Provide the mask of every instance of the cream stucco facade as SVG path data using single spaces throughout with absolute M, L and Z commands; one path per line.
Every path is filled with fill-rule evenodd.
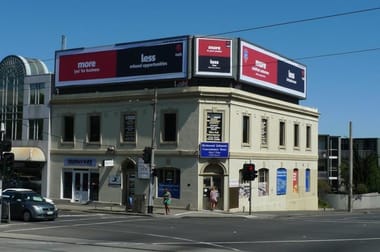
M 128 205 L 128 196 L 149 195 L 149 180 L 141 175 L 145 167 L 140 164 L 144 147 L 151 146 L 153 121 L 155 124 L 155 168 L 159 171 L 153 185 L 154 206 L 161 206 L 160 192 L 164 186 L 173 186 L 173 207 L 201 210 L 209 208 L 206 190 L 213 185 L 218 188 L 220 197 L 218 208 L 227 211 L 263 211 L 286 210 L 315 210 L 318 206 L 317 184 L 318 174 L 318 124 L 319 114 L 317 110 L 303 106 L 259 95 L 234 88 L 222 87 L 178 87 L 157 89 L 157 121 L 152 120 L 154 89 L 53 95 L 51 102 L 52 122 L 52 135 L 50 165 L 50 197 L 75 201 L 94 200 Z M 200 158 L 200 143 L 210 142 L 210 138 L 228 145 L 228 157 Z M 250 183 L 242 182 L 240 169 L 248 162 L 254 163 L 259 175 L 252 183 L 252 200 L 250 205 L 248 192 Z M 91 141 L 90 116 L 95 115 L 99 119 L 100 133 L 99 141 Z M 64 136 L 67 132 L 68 116 L 73 126 L 73 139 L 65 140 Z M 126 131 L 134 136 L 133 141 L 127 141 L 124 135 Z M 134 123 L 132 128 L 126 129 L 128 123 Z M 175 129 L 175 133 L 166 131 L 167 128 Z M 171 134 L 169 142 L 164 134 Z M 126 119 L 131 114 L 133 119 Z

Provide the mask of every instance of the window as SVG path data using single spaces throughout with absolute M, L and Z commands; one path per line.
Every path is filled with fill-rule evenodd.
M 66 142 L 73 142 L 74 140 L 74 117 L 72 116 L 64 116 L 64 122 L 63 128 L 64 126 L 63 133 L 63 141 Z
M 299 124 L 294 124 L 294 147 L 299 148 Z
M 180 198 L 180 189 L 179 191 L 180 185 L 180 170 L 175 168 L 159 168 L 157 169 L 158 189 L 158 197 L 162 197 L 164 192 L 164 188 L 168 188 L 173 198 Z
M 136 142 L 136 114 L 134 113 L 126 113 L 128 114 L 124 114 L 123 121 L 123 142 L 134 143 Z
M 32 83 L 34 84 L 30 84 L 30 104 L 44 104 L 44 98 L 45 84 L 43 83 Z
M 305 190 L 306 192 L 310 192 L 310 170 L 311 169 L 307 168 L 305 174 Z
M 261 123 L 261 145 L 267 146 L 268 142 L 268 123 L 267 118 L 262 118 Z
M 306 148 L 309 149 L 311 148 L 311 126 L 306 126 Z
M 296 167 L 294 170 L 293 168 L 293 179 L 292 177 L 293 185 L 293 191 L 294 193 L 298 193 L 299 191 L 298 180 L 299 182 L 299 171 Z
M 177 139 L 177 128 L 176 113 L 165 113 L 164 116 L 163 135 L 163 141 L 166 142 L 175 142 Z
M 281 121 L 279 125 L 279 145 L 282 147 L 286 146 L 285 145 L 285 122 Z
M 258 173 L 258 177 L 259 181 L 258 182 L 258 190 L 259 196 L 265 196 L 269 195 L 269 170 L 265 168 L 261 168 L 263 169 L 259 169 Z
M 207 113 L 206 124 L 206 141 L 217 142 L 221 142 L 223 139 L 223 113 L 219 112 L 209 112 Z
M 91 115 L 89 118 L 89 132 L 88 141 L 91 142 L 100 142 L 100 116 L 98 115 Z
M 29 122 L 29 140 L 43 140 L 43 119 L 30 119 Z
M 278 168 L 277 171 L 277 195 L 286 195 L 287 187 L 287 172 L 285 168 Z
M 245 115 L 244 117 L 243 115 L 243 130 L 242 143 L 245 144 L 249 144 L 249 135 L 250 121 L 250 117 Z

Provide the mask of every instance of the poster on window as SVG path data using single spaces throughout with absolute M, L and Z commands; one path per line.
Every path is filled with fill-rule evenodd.
M 136 140 L 136 126 L 135 128 L 136 120 L 136 115 L 134 114 L 126 114 L 124 117 L 124 126 L 125 124 L 124 131 L 124 142 L 135 142 Z
M 218 113 L 210 112 L 208 113 L 207 114 L 207 118 L 206 141 L 213 142 L 221 142 L 222 140 L 222 113 Z
M 305 180 L 305 188 L 306 192 L 310 192 L 310 169 L 306 169 Z
M 286 195 L 287 173 L 285 168 L 279 168 L 277 171 L 277 195 Z
M 298 169 L 294 169 L 293 174 L 293 180 L 292 178 L 293 184 L 293 192 L 298 193 Z
M 163 197 L 164 191 L 166 187 L 171 194 L 171 197 L 174 198 L 179 199 L 180 197 L 180 191 L 179 184 L 172 184 L 158 183 L 158 197 Z

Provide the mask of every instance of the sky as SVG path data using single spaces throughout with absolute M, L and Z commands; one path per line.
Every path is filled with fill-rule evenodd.
M 240 38 L 307 66 L 307 98 L 300 102 L 301 105 L 317 109 L 320 114 L 319 123 L 319 134 L 325 134 L 345 137 L 349 137 L 349 122 L 352 121 L 352 137 L 357 138 L 380 138 L 380 8 L 380 0 L 320 0 L 316 1 L 294 0 L 228 0 L 194 0 L 190 1 L 160 0 L 140 0 L 136 1 L 120 0 L 81 0 L 50 1 L 46 0 L 3 0 L 0 9 L 0 60 L 10 55 L 18 55 L 31 58 L 37 58 L 45 62 L 50 72 L 54 72 L 54 61 L 55 51 L 60 49 L 62 35 L 66 36 L 66 48 L 91 47 L 185 35 L 203 35 L 224 34 L 219 37 Z M 348 15 L 335 15 L 374 8 L 375 10 Z M 326 16 L 336 17 L 301 21 Z M 277 25 L 290 22 L 286 25 Z

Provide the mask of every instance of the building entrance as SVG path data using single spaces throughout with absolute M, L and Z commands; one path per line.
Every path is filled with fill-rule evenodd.
M 217 190 L 218 194 L 218 202 L 216 206 L 216 210 L 217 209 L 223 210 L 224 201 L 224 197 L 223 190 L 224 192 L 223 174 L 223 170 L 220 166 L 214 165 L 210 165 L 205 168 L 203 175 L 203 209 L 208 210 L 210 209 L 210 202 L 209 193 L 212 187 L 213 187 Z

